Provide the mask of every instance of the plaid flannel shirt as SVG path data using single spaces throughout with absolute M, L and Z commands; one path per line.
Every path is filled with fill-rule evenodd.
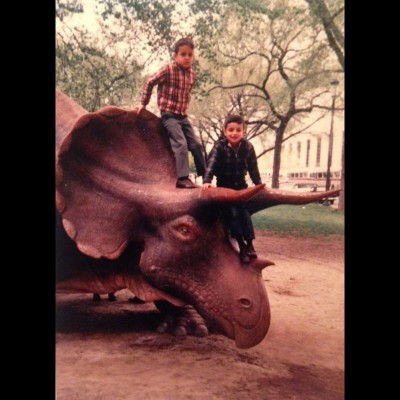
M 160 111 L 168 112 L 181 115 L 186 115 L 190 100 L 190 92 L 196 80 L 196 73 L 191 69 L 186 69 L 182 68 L 175 62 L 174 62 L 163 67 L 146 81 L 142 89 L 141 104 L 145 106 L 149 103 L 154 85 L 157 85 L 157 103 Z
M 248 187 L 245 178 L 248 171 L 253 184 L 261 184 L 261 179 L 258 167 L 255 151 L 253 146 L 247 139 L 242 139 L 236 153 L 229 144 L 228 139 L 224 138 L 217 141 L 211 151 L 207 161 L 207 167 L 203 183 L 211 183 L 214 175 L 217 177 L 217 186 L 221 187 L 225 187 L 238 190 Z

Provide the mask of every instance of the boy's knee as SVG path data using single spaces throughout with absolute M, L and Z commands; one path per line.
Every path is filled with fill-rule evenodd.
M 175 143 L 174 148 L 176 153 L 177 152 L 182 153 L 186 153 L 188 152 L 188 148 L 187 143 L 183 141 L 178 141 L 180 142 Z

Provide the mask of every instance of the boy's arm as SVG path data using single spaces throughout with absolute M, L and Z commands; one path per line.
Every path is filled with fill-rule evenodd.
M 168 64 L 162 68 L 156 73 L 150 76 L 143 86 L 142 90 L 141 99 L 141 104 L 133 109 L 139 113 L 144 109 L 145 109 L 151 98 L 153 87 L 164 81 L 167 75 L 168 71 Z
M 142 105 L 138 106 L 133 107 L 133 110 L 137 112 L 138 113 L 139 113 L 143 110 L 146 109 L 146 106 Z
M 218 144 L 217 142 L 212 149 L 207 160 L 207 166 L 203 181 L 203 188 L 211 186 L 211 184 L 216 168 L 220 153 L 220 152 Z M 204 186 L 207 184 L 209 186 Z
M 262 183 L 261 178 L 258 167 L 257 159 L 254 148 L 250 143 L 250 149 L 247 163 L 250 177 L 252 181 L 255 185 Z

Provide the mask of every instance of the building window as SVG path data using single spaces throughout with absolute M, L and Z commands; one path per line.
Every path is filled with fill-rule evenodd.
M 289 143 L 288 146 L 288 167 L 291 167 L 293 164 L 292 156 L 292 152 L 293 148 L 292 143 Z
M 310 166 L 309 165 L 310 148 L 310 144 L 311 140 L 309 138 L 307 141 L 306 157 L 306 167 Z
M 301 153 L 301 142 L 297 142 L 297 158 L 300 159 Z
M 321 139 L 319 136 L 317 139 L 317 144 L 316 161 L 316 167 L 319 167 L 320 165 L 321 149 Z

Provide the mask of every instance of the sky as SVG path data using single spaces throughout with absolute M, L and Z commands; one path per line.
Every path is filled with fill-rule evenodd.
M 75 25 L 79 25 L 83 26 L 92 32 L 96 31 L 97 24 L 95 18 L 95 11 L 97 0 L 81 0 L 81 4 L 82 4 L 84 8 L 84 12 L 75 14 L 71 19 L 71 23 Z
M 83 27 L 89 32 L 95 35 L 98 34 L 100 39 L 100 28 L 98 22 L 97 23 L 99 17 L 96 13 L 96 8 L 100 7 L 97 0 L 80 0 L 85 12 L 72 14 L 65 18 L 63 24 L 66 24 L 69 28 L 78 27 Z M 153 73 L 160 68 L 163 64 L 169 60 L 168 55 L 162 60 L 154 60 L 150 63 L 145 63 L 144 74 Z M 137 55 L 137 59 L 139 63 L 143 63 L 151 55 L 144 47 L 141 47 L 141 51 Z M 57 31 L 62 32 L 68 37 L 70 34 L 70 29 L 63 29 L 62 25 L 58 20 L 56 26 Z M 126 48 L 122 43 L 118 46 L 114 47 L 110 50 L 120 51 L 120 49 L 123 53 Z M 108 23 L 112 23 L 112 19 L 107 19 Z M 118 25 L 115 26 L 118 30 Z M 135 37 L 140 40 L 138 36 Z M 145 40 L 145 37 L 141 38 Z

